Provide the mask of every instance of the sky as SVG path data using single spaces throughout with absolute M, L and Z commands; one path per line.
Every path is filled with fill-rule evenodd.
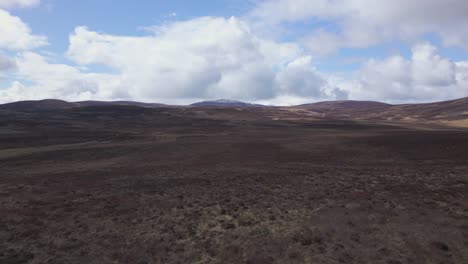
M 127 100 L 176 104 L 187 104 L 202 100 L 227 99 L 274 105 L 291 105 L 332 100 L 371 100 L 398 104 L 447 100 L 468 96 L 468 0 L 200 0 L 196 1 L 168 0 L 79 0 L 0 0 L 0 103 L 52 98 L 70 101 L 95 100 Z

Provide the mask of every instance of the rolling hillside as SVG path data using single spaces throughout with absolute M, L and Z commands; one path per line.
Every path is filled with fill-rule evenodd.
M 188 111 L 193 111 L 213 117 L 218 116 L 238 117 L 254 119 L 270 118 L 285 119 L 333 119 L 360 120 L 396 122 L 435 123 L 456 126 L 468 127 L 468 97 L 455 100 L 422 104 L 410 104 L 394 105 L 371 101 L 330 101 L 287 107 L 277 107 L 252 104 L 239 101 L 225 100 L 205 101 L 192 104 Z M 153 103 L 147 103 L 128 101 L 115 101 L 111 102 L 99 101 L 68 102 L 60 100 L 49 99 L 36 101 L 22 101 L 0 105 L 0 109 L 15 111 L 37 111 L 80 108 L 85 107 L 126 106 L 149 108 L 168 107 L 168 105 Z

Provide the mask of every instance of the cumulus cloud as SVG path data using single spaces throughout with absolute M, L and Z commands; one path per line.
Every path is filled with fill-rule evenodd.
M 457 83 L 456 76 L 456 64 L 449 60 L 440 56 L 437 52 L 437 48 L 428 43 L 416 45 L 412 50 L 413 54 L 412 58 L 412 62 L 414 81 L 419 84 L 427 86 L 445 86 L 454 85 Z
M 159 100 L 181 98 L 226 98 L 253 101 L 269 99 L 286 94 L 294 94 L 311 98 L 334 96 L 333 92 L 323 92 L 326 81 L 313 70 L 310 61 L 300 62 L 303 52 L 298 46 L 290 43 L 280 43 L 260 38 L 253 33 L 247 24 L 236 18 L 231 19 L 205 17 L 179 22 L 156 28 L 154 35 L 142 37 L 115 36 L 98 33 L 79 26 L 70 37 L 70 45 L 67 55 L 79 64 L 86 65 L 98 64 L 105 65 L 119 72 L 123 81 L 129 88 L 129 93 L 132 98 L 148 100 Z M 300 80 L 301 73 L 310 75 Z
M 0 101 L 4 102 L 33 99 L 59 98 L 63 99 L 72 100 L 104 99 L 113 98 L 121 98 L 118 94 L 121 90 L 119 77 L 107 74 L 83 73 L 76 68 L 65 64 L 56 64 L 49 62 L 44 56 L 31 52 L 22 52 L 15 60 L 17 80 L 8 88 L 0 91 Z
M 14 61 L 8 57 L 4 56 L 5 55 L 0 54 L 0 81 L 2 81 L 5 79 L 6 73 L 14 69 L 15 69 L 16 65 Z
M 428 43 L 422 43 L 415 45 L 412 49 L 412 55 L 410 59 L 406 59 L 401 56 L 392 56 L 383 60 L 370 60 L 358 71 L 357 76 L 354 80 L 344 80 L 342 84 L 349 92 L 351 97 L 355 99 L 366 99 L 381 100 L 393 102 L 430 101 L 451 99 L 468 96 L 468 81 L 467 62 L 454 62 L 446 58 L 440 56 L 436 47 Z
M 312 31 L 308 37 L 304 38 L 304 44 L 314 52 L 329 53 L 331 48 L 348 47 L 361 48 L 397 39 L 412 41 L 427 33 L 437 34 L 446 46 L 460 46 L 468 49 L 468 18 L 466 14 L 468 10 L 468 0 L 448 0 L 444 1 L 436 0 L 384 0 L 380 1 L 368 0 L 268 0 L 262 2 L 249 14 L 249 18 L 255 23 L 265 26 L 277 25 L 283 22 L 294 22 L 312 19 L 334 25 L 339 29 L 332 32 L 325 29 Z M 318 49 L 319 42 L 324 40 L 330 45 L 323 45 L 324 51 Z
M 318 29 L 301 39 L 301 41 L 306 48 L 313 54 L 317 56 L 326 56 L 334 53 L 342 44 L 342 40 L 340 36 L 334 33 L 328 32 L 322 29 Z
M 262 41 L 255 38 L 241 22 L 234 18 L 227 20 L 220 18 L 200 18 L 191 21 L 177 22 L 171 25 L 159 28 L 155 35 L 144 37 L 124 37 L 105 35 L 90 31 L 82 27 L 77 28 L 71 37 L 68 55 L 78 63 L 83 64 L 103 64 L 118 70 L 126 81 L 133 84 L 134 88 L 133 93 L 136 97 L 143 98 L 212 97 L 224 96 L 240 99 L 258 99 L 271 96 L 273 74 L 270 63 L 266 58 L 262 46 Z M 299 51 L 292 49 L 285 51 L 284 57 L 280 56 L 275 59 L 286 60 Z
M 14 69 L 16 66 L 15 62 L 12 59 L 1 54 L 0 55 L 0 73 L 6 71 Z
M 6 9 L 18 7 L 19 8 L 24 8 L 36 6 L 40 4 L 40 0 L 0 0 L 0 8 L 6 8 Z
M 302 97 L 308 100 L 333 99 L 343 95 L 343 91 L 329 85 L 325 76 L 320 74 L 312 65 L 311 60 L 298 45 L 290 43 L 281 43 L 260 38 L 254 34 L 246 23 L 236 18 L 227 19 L 223 18 L 204 17 L 186 21 L 178 22 L 154 28 L 154 33 L 147 36 L 116 36 L 96 32 L 83 27 L 77 27 L 70 37 L 70 44 L 66 55 L 81 67 L 76 67 L 64 64 L 52 63 L 48 58 L 33 52 L 22 52 L 17 55 L 15 62 L 18 80 L 0 94 L 3 101 L 31 99 L 58 98 L 72 100 L 103 99 L 108 100 L 120 99 L 163 102 L 170 103 L 185 103 L 202 99 L 228 98 L 248 101 L 273 100 L 282 104 L 288 104 L 280 98 Z M 96 65 L 107 66 L 113 74 L 98 74 L 79 70 Z
M 277 77 L 277 81 L 279 85 L 281 95 L 296 96 L 308 99 L 347 99 L 347 93 L 337 87 L 332 86 L 326 79 L 326 77 L 322 76 L 317 70 L 312 67 L 311 56 L 298 58 L 287 65 L 284 70 L 280 71 Z
M 47 45 L 47 38 L 44 36 L 33 35 L 28 25 L 23 22 L 20 18 L 12 15 L 8 12 L 4 10 L 0 9 L 0 48 L 8 49 L 13 50 L 26 50 L 35 48 Z

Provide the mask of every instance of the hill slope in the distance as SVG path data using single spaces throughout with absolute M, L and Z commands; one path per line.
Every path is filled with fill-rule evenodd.
M 50 99 L 42 100 L 32 101 L 34 100 L 26 101 L 21 101 L 0 105 L 0 109 L 10 110 L 17 111 L 38 110 L 42 110 L 65 109 L 69 109 L 79 107 L 79 105 L 75 103 L 67 102 L 62 100 Z
M 246 103 L 241 101 L 222 99 L 218 100 L 204 101 L 191 104 L 191 106 L 196 106 L 221 107 L 259 107 L 263 105 L 261 105 Z
M 44 99 L 46 100 L 26 101 L 21 101 L 0 105 L 0 109 L 10 110 L 17 111 L 27 111 L 48 110 L 65 109 L 69 109 L 83 107 L 108 106 L 135 106 L 149 108 L 153 108 L 166 106 L 164 104 L 152 103 L 148 103 L 128 101 L 91 101 L 69 102 L 61 100 L 51 99 Z
M 392 105 L 378 102 L 366 101 L 339 101 L 323 102 L 298 106 L 292 107 L 292 109 L 301 110 L 310 115 L 314 114 L 324 118 L 352 119 L 373 120 L 398 121 L 438 121 L 449 124 L 455 125 L 468 126 L 468 98 L 462 98 L 462 99 L 440 102 L 421 104 L 414 104 Z
M 136 106 L 148 108 L 153 108 L 165 106 L 164 104 L 154 103 L 147 103 L 131 101 L 81 101 L 79 102 L 75 102 L 79 107 L 98 106 L 108 106 L 112 105 L 125 106 Z
M 21 111 L 34 110 L 42 110 L 67 109 L 81 107 L 110 106 L 136 106 L 148 108 L 153 108 L 167 106 L 167 105 L 156 103 L 147 103 L 132 101 L 90 101 L 68 102 L 62 100 L 50 99 L 45 100 L 29 101 L 21 101 L 0 105 L 0 109 L 4 109 Z M 196 107 L 258 107 L 262 105 L 251 104 L 240 101 L 221 99 L 220 100 L 204 101 L 195 103 L 190 105 Z
M 273 107 L 246 103 L 241 101 L 225 100 L 204 101 L 192 104 L 190 107 L 197 108 L 206 108 L 202 111 L 210 111 L 214 114 L 224 112 L 216 109 L 225 108 L 224 113 L 228 109 L 242 109 L 250 115 L 260 118 L 267 116 L 282 118 L 304 119 L 311 118 L 343 119 L 358 120 L 369 120 L 399 122 L 433 122 L 456 126 L 461 126 L 468 127 L 468 98 L 462 98 L 462 99 L 440 102 L 421 104 L 413 104 L 393 105 L 379 102 L 369 101 L 330 101 L 287 107 Z M 68 109 L 87 107 L 130 106 L 149 108 L 167 107 L 167 105 L 152 103 L 147 103 L 127 101 L 116 101 L 112 102 L 98 101 L 67 102 L 61 100 L 47 99 L 49 100 L 29 101 L 22 101 L 0 105 L 0 109 L 15 111 L 40 111 L 45 110 Z

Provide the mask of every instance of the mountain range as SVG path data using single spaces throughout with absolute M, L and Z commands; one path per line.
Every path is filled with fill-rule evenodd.
M 228 108 L 247 109 L 250 111 L 279 113 L 280 116 L 291 115 L 297 118 L 317 118 L 340 119 L 365 120 L 398 121 L 413 122 L 436 122 L 458 126 L 468 126 L 468 98 L 462 98 L 460 99 L 440 102 L 419 104 L 405 104 L 395 105 L 371 101 L 328 101 L 287 107 L 267 106 L 225 99 L 199 102 L 183 107 L 196 108 L 201 108 L 212 109 L 209 111 L 216 111 L 216 108 Z M 81 108 L 86 107 L 127 106 L 132 106 L 148 108 L 171 107 L 177 107 L 155 103 L 147 103 L 128 101 L 92 101 L 70 102 L 52 99 L 32 101 L 21 101 L 0 105 L 0 110 L 21 111 L 32 111 Z

